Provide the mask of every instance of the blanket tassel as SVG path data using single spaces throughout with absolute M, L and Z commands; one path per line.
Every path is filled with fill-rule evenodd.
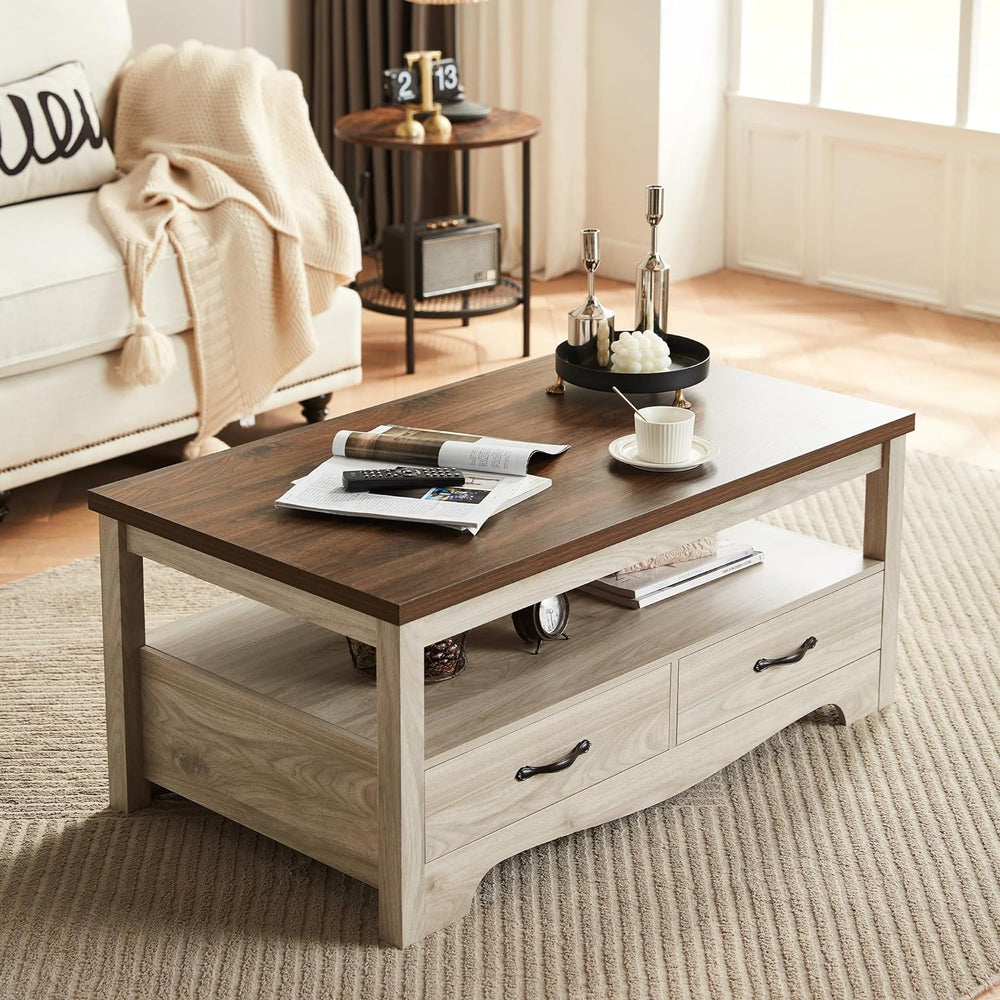
M 208 436 L 203 438 L 195 438 L 188 442 L 183 448 L 183 460 L 189 460 L 228 450 L 229 446 L 217 437 Z
M 195 438 L 188 442 L 183 449 L 183 460 L 189 460 L 224 451 L 229 449 L 228 445 L 218 438 L 213 436 L 208 436 L 203 438 Z
M 142 316 L 133 321 L 121 352 L 121 357 L 117 370 L 125 382 L 136 385 L 151 385 L 162 381 L 176 368 L 176 358 L 173 347 L 168 337 L 155 329 L 146 317 Z

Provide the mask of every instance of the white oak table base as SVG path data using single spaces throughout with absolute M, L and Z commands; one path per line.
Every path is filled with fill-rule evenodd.
M 539 565 L 496 587 L 480 586 L 407 618 L 403 601 L 394 622 L 367 596 L 332 599 L 320 584 L 296 585 L 285 565 L 220 545 L 208 553 L 196 519 L 168 523 L 151 499 L 140 504 L 128 483 L 96 490 L 91 503 L 100 511 L 111 805 L 127 811 L 147 805 L 152 781 L 379 888 L 379 929 L 385 941 L 402 948 L 467 913 L 483 875 L 498 861 L 534 845 L 648 807 L 700 781 L 818 706 L 835 705 L 846 724 L 887 706 L 893 700 L 904 443 L 907 419 L 885 409 L 853 446 L 830 445 L 828 456 L 812 457 L 680 516 L 567 553 L 557 565 Z M 530 657 L 506 619 L 512 612 L 553 593 L 570 590 L 643 556 L 723 528 L 762 547 L 765 564 L 635 613 L 573 593 L 570 642 L 546 644 L 540 657 Z M 866 477 L 863 551 L 856 552 L 754 522 L 752 517 L 861 475 Z M 240 597 L 145 634 L 141 562 L 148 558 L 219 584 Z M 424 687 L 423 646 L 470 629 L 469 667 L 452 682 Z M 352 668 L 344 634 L 375 644 L 378 667 L 375 685 Z M 515 782 L 518 766 L 556 761 L 586 737 L 592 748 L 564 770 Z M 789 655 L 808 635 L 818 642 L 796 662 L 753 671 L 755 659 Z M 372 528 L 357 528 L 359 541 L 372 537 Z

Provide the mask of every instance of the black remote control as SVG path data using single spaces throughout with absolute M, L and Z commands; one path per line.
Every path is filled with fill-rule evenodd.
M 462 486 L 465 482 L 465 475 L 460 469 L 435 467 L 406 467 L 400 466 L 384 469 L 348 470 L 343 472 L 343 486 L 349 492 L 396 492 L 404 490 L 426 488 L 434 486 Z

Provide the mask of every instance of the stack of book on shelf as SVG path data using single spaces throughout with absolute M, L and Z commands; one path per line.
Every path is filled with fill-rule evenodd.
M 751 546 L 737 541 L 719 539 L 716 554 L 633 572 L 615 573 L 592 582 L 579 589 L 592 595 L 632 609 L 642 608 L 762 562 L 763 554 Z

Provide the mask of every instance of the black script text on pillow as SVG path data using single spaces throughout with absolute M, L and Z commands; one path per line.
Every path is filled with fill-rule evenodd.
M 66 101 L 59 95 L 51 91 L 38 91 L 37 96 L 38 105 L 46 124 L 52 149 L 50 153 L 41 154 L 36 143 L 34 120 L 28 104 L 22 97 L 12 94 L 6 95 L 18 118 L 23 133 L 24 151 L 19 161 L 11 166 L 6 162 L 3 152 L 8 130 L 0 131 L 0 169 L 6 176 L 13 176 L 23 171 L 33 157 L 41 164 L 49 163 L 59 157 L 68 158 L 76 154 L 86 141 L 95 149 L 100 147 L 105 137 L 100 121 L 94 125 L 89 113 L 83 95 L 74 88 L 73 93 L 79 109 L 79 122 L 75 119 Z M 55 122 L 52 111 L 53 102 L 58 106 L 61 121 Z
M 114 154 L 104 131 L 84 68 L 80 62 L 67 62 L 30 77 L 0 85 L 0 207 L 51 196 L 94 190 L 117 177 Z

